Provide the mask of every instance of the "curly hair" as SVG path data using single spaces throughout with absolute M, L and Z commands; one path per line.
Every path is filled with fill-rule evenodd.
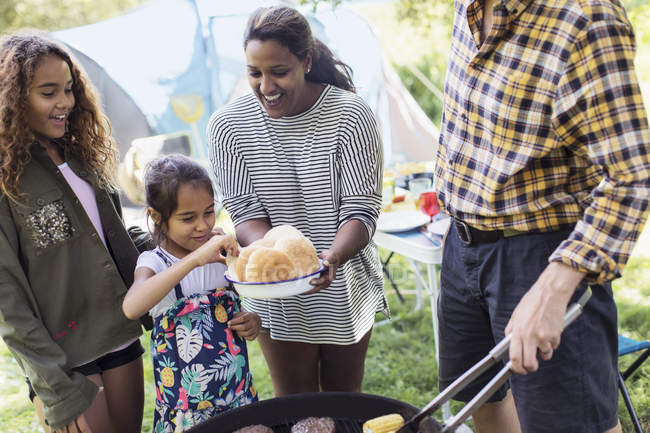
M 25 168 L 31 157 L 30 148 L 37 138 L 25 121 L 28 93 L 33 81 L 35 70 L 44 56 L 55 55 L 67 63 L 73 78 L 72 91 L 75 98 L 75 105 L 69 115 L 64 136 L 55 141 L 69 152 L 81 159 L 86 169 L 97 174 L 99 186 L 109 191 L 114 191 L 118 188 L 115 175 L 119 157 L 117 146 L 111 135 L 112 131 L 108 119 L 101 110 L 97 92 L 84 72 L 66 49 L 60 44 L 37 32 L 29 31 L 3 36 L 0 40 L 0 191 L 12 201 L 16 202 L 24 196 L 19 190 L 19 182 Z

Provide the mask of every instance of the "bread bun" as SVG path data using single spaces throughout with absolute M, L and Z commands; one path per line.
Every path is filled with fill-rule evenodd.
M 265 234 L 264 239 L 275 241 L 292 238 L 299 238 L 304 237 L 300 231 L 294 227 L 290 225 L 280 225 L 275 227 L 274 227 Z
M 237 279 L 242 282 L 246 281 L 246 266 L 250 256 L 257 248 L 257 247 L 253 245 L 249 245 L 248 247 L 243 248 L 240 250 L 238 259 L 235 265 L 235 270 Z
M 319 262 L 317 253 L 311 241 L 295 228 L 289 225 L 280 225 L 269 230 L 264 237 L 255 241 L 248 246 L 240 250 L 239 257 L 235 259 L 227 257 L 228 273 L 241 282 L 271 282 L 282 281 L 304 276 L 319 270 Z
M 262 247 L 273 248 L 275 242 L 271 240 L 262 238 L 253 242 L 248 246 L 240 250 L 239 256 L 235 264 L 234 263 L 234 268 L 227 262 L 229 269 L 234 269 L 234 273 L 237 280 L 243 282 L 248 281 L 246 278 L 246 266 L 251 255 L 257 248 Z
M 294 268 L 294 264 L 291 260 L 288 255 L 282 252 L 271 248 L 263 247 L 256 247 L 248 259 L 246 266 L 246 282 L 271 282 L 291 279 L 296 277 L 296 273 Z
M 301 236 L 300 238 L 291 238 L 278 240 L 275 244 L 274 249 L 284 253 L 293 261 L 296 276 L 299 277 L 312 273 L 319 269 L 318 255 L 312 243 L 306 238 Z

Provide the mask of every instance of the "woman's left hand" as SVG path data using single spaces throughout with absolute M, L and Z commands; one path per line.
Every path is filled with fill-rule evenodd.
M 338 267 L 340 266 L 341 258 L 339 254 L 331 250 L 324 250 L 320 255 L 323 264 L 326 268 L 320 275 L 318 278 L 314 278 L 309 282 L 315 287 L 311 290 L 304 294 L 312 294 L 328 287 L 335 280 Z

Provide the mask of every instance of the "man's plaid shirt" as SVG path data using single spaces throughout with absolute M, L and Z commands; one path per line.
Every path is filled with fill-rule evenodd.
M 553 230 L 566 225 L 576 226 L 571 235 L 551 256 L 549 260 L 560 261 L 588 274 L 588 280 L 602 282 L 619 276 L 646 219 L 650 192 L 650 135 L 647 118 L 634 69 L 635 45 L 633 31 L 618 0 L 503 0 L 495 6 L 493 27 L 484 44 L 478 48 L 483 11 L 480 0 L 456 0 L 453 39 L 445 87 L 445 103 L 436 167 L 436 186 L 447 213 L 479 229 Z

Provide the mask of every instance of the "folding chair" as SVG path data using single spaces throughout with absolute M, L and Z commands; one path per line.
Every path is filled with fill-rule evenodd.
M 639 420 L 626 387 L 625 381 L 650 355 L 650 341 L 637 341 L 618 334 L 618 357 L 637 352 L 643 351 L 637 359 L 623 372 L 618 371 L 618 384 L 623 398 L 629 413 L 632 422 L 637 433 L 643 433 Z

